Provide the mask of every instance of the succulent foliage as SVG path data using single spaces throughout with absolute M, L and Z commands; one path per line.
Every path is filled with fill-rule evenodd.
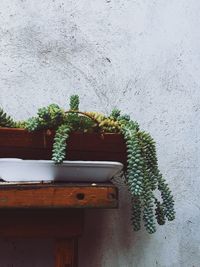
M 139 130 L 138 124 L 132 121 L 125 122 L 123 119 L 122 130 L 126 142 L 127 150 L 127 184 L 133 199 L 133 212 L 132 221 L 134 230 L 139 230 L 141 225 L 140 223 L 141 213 L 144 223 L 144 225 L 148 233 L 154 233 L 156 229 L 155 221 L 154 217 L 156 217 L 157 222 L 161 225 L 165 223 L 166 219 L 170 221 L 175 218 L 174 203 L 173 197 L 169 188 L 158 168 L 157 158 L 156 153 L 155 142 L 149 134 Z M 162 203 L 157 200 L 154 193 L 157 188 L 160 192 Z
M 7 127 L 11 128 L 16 127 L 16 124 L 13 119 L 4 112 L 2 108 L 0 108 L 0 127 Z
M 70 126 L 64 124 L 60 126 L 59 127 L 56 132 L 54 140 L 53 149 L 53 153 L 52 160 L 57 164 L 62 163 L 62 162 L 66 156 L 66 150 L 67 142 L 66 142 L 69 136 L 71 130 Z
M 79 96 L 77 95 L 72 95 L 70 98 L 70 110 L 78 111 L 79 109 Z
M 174 202 L 172 194 L 166 182 L 158 168 L 158 163 L 155 142 L 149 134 L 140 130 L 138 123 L 130 119 L 130 116 L 126 114 L 121 114 L 121 111 L 115 108 L 108 117 L 103 114 L 98 112 L 79 112 L 79 98 L 77 94 L 70 97 L 70 107 L 68 112 L 66 112 L 56 104 L 52 104 L 48 106 L 39 109 L 36 116 L 22 122 L 16 122 L 0 109 L 0 127 L 20 127 L 25 128 L 30 131 L 52 129 L 56 131 L 53 147 L 52 158 L 56 164 L 61 163 L 66 158 L 67 144 L 67 139 L 72 131 L 111 133 L 116 133 L 123 134 L 127 149 L 127 156 L 126 183 L 129 189 L 131 195 L 132 211 L 132 215 L 131 219 L 134 231 L 138 231 L 141 227 L 142 220 L 148 233 L 154 233 L 156 230 L 156 220 L 159 225 L 165 224 L 166 220 L 172 221 L 175 217 Z M 160 191 L 160 197 L 157 197 L 157 191 Z
M 36 117 L 33 117 L 27 120 L 27 121 L 25 124 L 25 128 L 30 131 L 40 130 L 43 129 L 54 129 L 61 125 L 65 122 L 65 118 L 66 116 L 64 110 L 60 108 L 57 104 L 52 104 L 47 107 L 39 108 L 38 112 Z

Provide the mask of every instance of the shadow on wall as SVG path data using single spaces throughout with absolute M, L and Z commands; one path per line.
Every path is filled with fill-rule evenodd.
M 54 244 L 53 239 L 9 239 L 3 238 L 5 239 L 0 239 L 0 267 L 12 267 L 10 266 L 17 267 L 49 267 L 54 266 Z
M 129 203 L 129 198 L 127 190 L 123 187 L 119 192 L 119 209 L 113 210 L 87 210 L 85 214 L 85 227 L 83 235 L 80 239 L 79 244 L 79 261 L 80 267 L 85 267 L 83 266 L 92 267 L 120 267 L 125 257 L 127 266 L 132 266 L 131 257 L 133 253 L 134 249 L 134 245 L 136 240 L 136 235 L 134 234 L 130 224 L 131 210 Z M 130 265 L 128 262 L 130 257 Z

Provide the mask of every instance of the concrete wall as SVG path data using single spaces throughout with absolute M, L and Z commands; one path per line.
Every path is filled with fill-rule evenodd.
M 200 267 L 200 205 L 199 201 L 200 175 L 200 155 L 199 151 L 200 109 L 200 4 L 199 0 L 79 0 L 75 1 L 71 0 L 0 0 L 0 105 L 17 119 L 23 119 L 35 114 L 37 108 L 52 102 L 67 106 L 69 95 L 77 93 L 81 96 L 81 110 L 96 110 L 108 112 L 115 106 L 129 113 L 140 123 L 142 128 L 150 131 L 157 143 L 160 168 L 165 175 L 175 196 L 177 216 L 177 220 L 157 229 L 157 234 L 149 235 L 142 231 L 133 234 L 129 221 L 130 214 L 127 193 L 123 186 L 120 192 L 120 210 L 87 211 L 85 233 L 80 242 L 80 267 Z M 50 254 L 52 250 L 52 241 L 38 240 L 32 241 L 0 240 L 0 267 L 53 267 L 53 259 Z

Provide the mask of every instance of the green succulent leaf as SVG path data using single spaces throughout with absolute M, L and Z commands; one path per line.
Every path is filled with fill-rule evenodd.
M 0 127 L 7 127 L 12 128 L 16 127 L 16 124 L 12 118 L 8 115 L 4 111 L 1 107 L 0 109 Z
M 111 113 L 110 116 L 112 118 L 116 119 L 120 116 L 121 112 L 119 109 L 115 108 L 114 108 Z
M 72 95 L 70 98 L 70 110 L 78 111 L 79 109 L 79 96 L 77 95 Z
M 68 125 L 61 125 L 57 130 L 55 135 L 52 154 L 52 160 L 57 164 L 58 164 L 62 163 L 66 156 L 66 152 L 67 142 L 66 142 L 69 136 L 71 129 Z

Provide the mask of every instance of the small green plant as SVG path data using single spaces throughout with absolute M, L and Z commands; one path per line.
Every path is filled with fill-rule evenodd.
M 0 108 L 0 127 L 8 127 L 12 128 L 16 127 L 16 124 L 13 119 L 4 112 L 2 108 Z
M 72 131 L 111 133 L 116 133 L 123 134 L 127 149 L 127 168 L 125 172 L 126 178 L 125 182 L 129 189 L 131 195 L 132 209 L 132 224 L 135 231 L 141 230 L 141 225 L 142 219 L 148 233 L 153 234 L 156 230 L 155 218 L 160 226 L 165 224 L 166 219 L 170 221 L 175 220 L 174 202 L 172 194 L 165 180 L 159 170 L 156 152 L 155 142 L 149 134 L 140 130 L 138 123 L 130 119 L 128 114 L 123 115 L 120 110 L 114 109 L 109 116 L 96 112 L 79 112 L 79 98 L 77 94 L 70 97 L 70 109 L 66 112 L 56 104 L 52 104 L 47 107 L 41 108 L 38 111 L 37 116 L 31 118 L 24 122 L 16 122 L 0 109 L 0 127 L 18 127 L 25 128 L 29 131 L 34 131 L 44 129 L 53 129 L 56 131 L 53 145 L 52 158 L 56 164 L 60 164 L 66 158 L 67 148 L 67 139 Z M 156 191 L 160 191 L 160 197 L 157 197 Z

